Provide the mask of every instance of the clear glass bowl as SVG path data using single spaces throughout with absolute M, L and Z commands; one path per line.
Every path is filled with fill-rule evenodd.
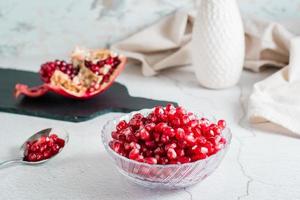
M 211 156 L 205 159 L 190 163 L 180 164 L 176 164 L 160 165 L 158 164 L 152 165 L 131 160 L 116 153 L 110 148 L 109 143 L 112 140 L 111 133 L 115 128 L 119 121 L 124 120 L 129 121 L 135 113 L 140 113 L 146 115 L 152 111 L 152 109 L 144 109 L 139 111 L 133 112 L 118 118 L 113 119 L 107 122 L 104 126 L 101 133 L 102 141 L 106 150 L 114 162 L 117 166 L 118 170 L 126 177 L 130 180 L 136 183 L 149 188 L 172 189 L 176 189 L 185 187 L 193 185 L 200 182 L 208 176 L 218 167 L 227 151 L 231 142 L 232 135 L 230 129 L 226 128 L 222 134 L 226 139 L 226 143 L 223 149 Z M 210 121 L 215 121 L 214 117 L 212 120 Z

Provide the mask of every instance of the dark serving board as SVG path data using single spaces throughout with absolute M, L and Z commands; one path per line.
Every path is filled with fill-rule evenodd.
M 76 122 L 84 121 L 109 112 L 129 112 L 146 108 L 151 108 L 157 105 L 165 105 L 169 102 L 138 97 L 133 97 L 129 95 L 126 86 L 116 82 L 105 92 L 88 100 L 76 100 L 63 97 L 53 93 L 48 93 L 42 97 L 36 98 L 22 97 L 16 100 L 13 95 L 14 88 L 16 83 L 20 83 L 27 84 L 31 86 L 35 86 L 41 84 L 38 73 L 9 69 L 0 69 L 0 111 L 48 118 Z

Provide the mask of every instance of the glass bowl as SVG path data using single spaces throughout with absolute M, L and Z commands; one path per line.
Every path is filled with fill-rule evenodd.
M 200 182 L 208 176 L 218 167 L 227 151 L 229 148 L 232 136 L 230 129 L 226 128 L 223 131 L 222 135 L 227 141 L 223 149 L 205 159 L 194 162 L 182 164 L 175 164 L 161 165 L 157 164 L 153 165 L 132 160 L 120 155 L 114 151 L 110 148 L 109 143 L 112 139 L 111 134 L 114 130 L 119 121 L 123 120 L 128 121 L 131 119 L 134 114 L 139 113 L 146 115 L 150 113 L 153 109 L 143 109 L 143 110 L 132 112 L 121 117 L 113 119 L 107 122 L 104 126 L 101 133 L 102 141 L 106 150 L 116 165 L 121 174 L 122 174 L 130 180 L 140 185 L 145 186 L 149 188 L 172 189 L 177 189 L 193 185 Z M 210 121 L 216 121 L 213 117 Z

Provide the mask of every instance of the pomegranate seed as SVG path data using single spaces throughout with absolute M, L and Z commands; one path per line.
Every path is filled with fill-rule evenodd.
M 183 129 L 181 128 L 177 128 L 175 132 L 175 135 L 178 141 L 183 140 L 185 137 L 185 133 Z
M 139 130 L 140 134 L 140 138 L 143 140 L 149 140 L 150 139 L 150 135 L 148 131 L 144 128 L 143 128 Z
M 186 134 L 185 139 L 187 143 L 187 145 L 192 146 L 196 143 L 196 140 L 193 135 L 187 135 Z
M 177 158 L 177 155 L 175 150 L 171 148 L 167 150 L 167 155 L 169 159 L 173 160 Z
M 158 124 L 155 126 L 155 131 L 159 132 L 163 132 L 164 129 L 168 127 L 167 123 L 162 122 Z
M 149 164 L 157 164 L 157 159 L 152 157 L 148 157 L 144 159 L 145 162 Z
M 180 127 L 181 126 L 181 122 L 180 118 L 176 117 L 174 117 L 174 119 L 172 121 L 173 126 L 178 127 Z
M 173 128 L 169 127 L 167 127 L 163 129 L 163 134 L 164 134 L 170 137 L 174 137 L 175 136 L 175 132 Z
M 196 126 L 197 127 L 193 127 L 192 130 L 192 131 L 196 137 L 198 137 L 202 136 L 202 132 L 200 127 Z
M 195 155 L 190 158 L 192 159 L 190 160 L 195 161 L 207 158 L 207 155 L 205 154 L 200 153 L 200 154 Z
M 185 153 L 184 149 L 180 148 L 176 148 L 178 149 L 175 149 L 176 153 L 179 157 L 181 157 L 185 155 Z
M 166 111 L 168 112 L 172 110 L 175 110 L 175 108 L 173 104 L 167 104 L 165 108 Z
M 146 147 L 150 148 L 151 149 L 155 148 L 156 147 L 156 143 L 153 141 L 146 141 L 145 143 Z
M 187 115 L 183 115 L 181 118 L 181 122 L 183 125 L 187 125 L 190 121 L 189 116 Z
M 225 120 L 220 120 L 217 122 L 218 126 L 222 129 L 221 130 L 225 129 L 226 125 L 226 124 Z
M 160 106 L 158 106 L 154 108 L 154 114 L 159 117 L 160 116 L 164 114 L 164 111 L 162 107 Z
M 177 107 L 176 110 L 176 115 L 182 116 L 182 115 L 186 114 L 186 112 L 184 108 L 182 107 Z
M 140 153 L 139 155 L 139 149 L 132 149 L 129 154 L 129 158 L 134 160 L 139 157 Z
M 168 164 L 169 161 L 168 158 L 164 157 L 161 157 L 158 161 L 158 163 L 164 165 Z
M 183 157 L 179 157 L 177 161 L 182 164 L 184 163 L 188 163 L 191 162 L 191 158 L 182 156 Z
M 192 128 L 196 127 L 198 125 L 198 121 L 194 119 L 194 120 L 189 119 L 191 120 L 188 122 L 188 126 Z
M 160 140 L 161 134 L 158 132 L 154 132 L 153 135 L 155 142 L 159 142 Z
M 60 138 L 57 138 L 55 142 L 56 142 L 56 143 L 60 148 L 64 147 L 65 143 L 66 142 L 62 139 Z
M 149 123 L 145 125 L 145 129 L 150 132 L 151 131 L 155 128 L 156 124 L 154 123 Z
M 166 145 L 165 144 L 165 149 L 166 151 L 171 148 L 174 149 L 178 146 L 177 145 L 176 143 L 171 143 Z
M 117 128 L 118 131 L 122 130 L 126 128 L 127 128 L 127 122 L 124 120 L 123 120 L 119 122 L 116 128 Z
M 139 162 L 144 162 L 144 156 L 140 155 L 138 155 L 134 160 L 138 161 Z
M 133 141 L 134 142 L 132 142 L 129 144 L 132 150 L 133 149 L 141 149 L 141 148 L 140 144 L 137 143 Z
M 154 154 L 158 155 L 162 155 L 164 152 L 163 148 L 162 147 L 158 147 L 154 150 Z
M 169 136 L 165 135 L 161 135 L 160 141 L 165 144 L 165 143 L 169 142 L 170 138 L 169 140 Z

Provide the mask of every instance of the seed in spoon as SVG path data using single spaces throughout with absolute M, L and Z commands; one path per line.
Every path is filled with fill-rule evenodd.
M 55 155 L 59 152 L 61 148 L 63 148 L 65 144 L 65 140 L 61 138 L 59 138 L 56 134 L 52 134 L 49 136 L 42 136 L 42 137 L 38 139 L 33 141 L 27 142 L 26 148 L 24 152 L 24 161 L 35 162 L 47 159 Z

